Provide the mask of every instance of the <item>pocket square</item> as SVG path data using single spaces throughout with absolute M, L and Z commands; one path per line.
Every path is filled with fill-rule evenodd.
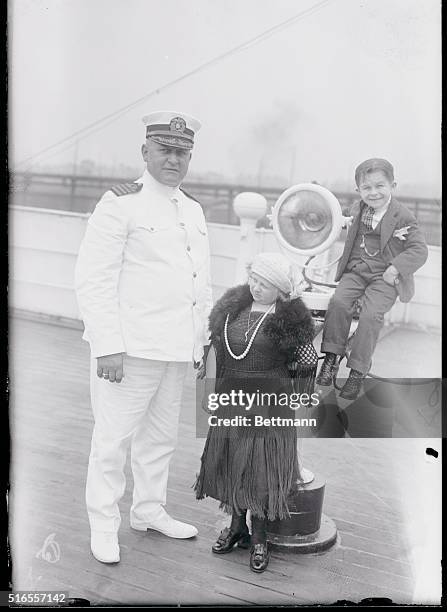
M 398 229 L 393 232 L 393 237 L 395 237 L 402 241 L 406 240 L 406 235 L 408 235 L 408 231 L 411 226 L 409 225 L 410 226 L 405 226 Z

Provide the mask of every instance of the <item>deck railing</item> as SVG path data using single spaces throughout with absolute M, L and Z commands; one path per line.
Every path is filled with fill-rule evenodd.
M 84 213 L 92 212 L 101 195 L 112 186 L 118 183 L 132 181 L 134 178 L 40 173 L 30 173 L 18 172 L 10 175 L 10 204 Z M 288 186 L 281 187 L 259 187 L 251 185 L 190 181 L 186 180 L 184 184 L 185 189 L 201 202 L 208 222 L 238 225 L 239 221 L 233 210 L 233 200 L 237 194 L 246 191 L 261 192 L 267 199 L 269 211 L 279 196 Z M 426 237 L 428 244 L 439 246 L 441 239 L 441 202 L 437 199 L 399 195 L 399 200 L 407 206 L 417 217 Z M 339 201 L 344 212 L 348 213 L 351 206 L 358 197 L 355 193 L 337 191 L 335 194 Z M 258 227 L 269 227 L 269 221 L 266 216 L 258 221 Z
M 74 290 L 74 268 L 81 241 L 86 229 L 88 214 L 27 207 L 16 206 L 10 208 L 9 239 L 10 269 L 8 292 L 9 305 L 14 309 L 31 311 L 57 318 L 77 319 L 79 315 Z M 387 319 L 391 323 L 412 325 L 441 329 L 441 247 L 429 246 L 429 259 L 415 275 L 416 292 L 413 300 L 408 304 L 396 303 Z M 218 299 L 227 288 L 234 285 L 238 256 L 241 246 L 241 233 L 238 226 L 225 224 L 208 223 L 211 258 L 211 271 L 214 299 Z M 255 231 L 254 252 L 279 250 L 273 231 L 261 228 Z M 343 243 L 336 242 L 328 255 L 331 261 L 339 252 Z

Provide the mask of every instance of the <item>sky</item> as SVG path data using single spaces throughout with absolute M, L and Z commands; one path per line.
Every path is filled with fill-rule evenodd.
M 441 33 L 440 0 L 227 0 L 10 0 L 8 23 L 10 168 L 35 170 L 92 159 L 98 166 L 143 168 L 140 150 L 144 137 L 143 115 L 158 109 L 180 110 L 202 120 L 190 167 L 191 174 L 256 184 L 289 185 L 315 180 L 329 187 L 354 188 L 354 168 L 364 159 L 376 156 L 388 158 L 394 165 L 401 194 L 440 197 L 441 135 Z M 183 79 L 188 73 L 295 16 L 285 27 Z M 145 100 L 92 133 L 82 131 L 93 123 L 146 96 Z M 44 150 L 80 131 L 79 137 L 39 155 Z

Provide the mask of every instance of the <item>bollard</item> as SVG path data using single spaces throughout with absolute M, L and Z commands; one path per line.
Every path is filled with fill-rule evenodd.
M 267 527 L 267 538 L 273 550 L 301 553 L 312 553 L 319 552 L 329 549 L 337 540 L 337 531 L 334 521 L 322 513 L 325 483 L 319 475 L 315 475 L 312 481 L 306 484 L 297 484 L 295 490 L 290 494 L 288 502 L 290 517 L 282 520 L 269 521 Z

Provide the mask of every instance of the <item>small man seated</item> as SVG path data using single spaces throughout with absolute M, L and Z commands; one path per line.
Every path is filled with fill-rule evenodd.
M 399 296 L 401 302 L 409 302 L 414 294 L 414 272 L 424 264 L 428 256 L 428 251 L 424 237 L 413 214 L 392 196 L 396 185 L 393 166 L 386 159 L 372 158 L 361 163 L 355 170 L 355 181 L 362 200 L 355 204 L 352 213 L 352 223 L 349 229 L 343 253 L 338 265 L 335 281 L 340 281 L 330 301 L 324 324 L 321 351 L 326 354 L 316 382 L 321 385 L 331 385 L 336 356 L 344 355 L 356 301 L 362 296 L 362 308 L 347 365 L 351 370 L 339 396 L 348 399 L 355 399 L 359 394 L 363 380 L 371 366 L 371 360 L 384 320 L 385 313 L 389 311 Z

